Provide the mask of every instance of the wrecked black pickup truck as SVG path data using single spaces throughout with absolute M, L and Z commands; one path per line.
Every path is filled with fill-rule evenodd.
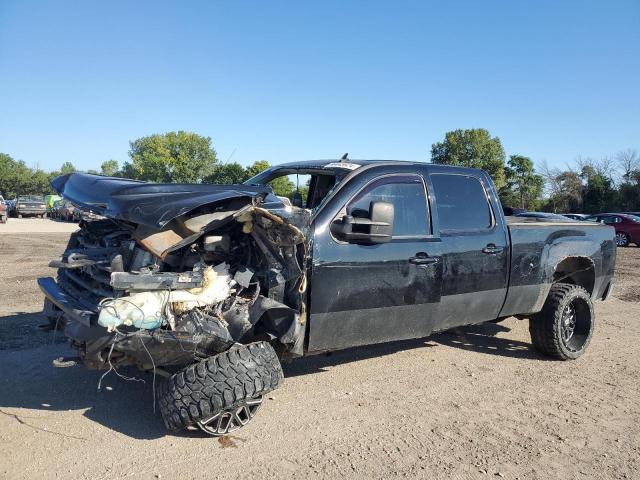
M 505 217 L 490 177 L 480 170 L 407 162 L 345 160 L 303 162 L 272 167 L 241 185 L 163 185 L 84 174 L 63 175 L 52 182 L 56 191 L 78 207 L 98 213 L 102 219 L 81 222 L 81 229 L 72 235 L 62 259 L 51 262 L 58 277 L 38 279 L 45 296 L 45 312 L 53 326 L 63 330 L 88 368 L 113 369 L 128 365 L 168 377 L 158 389 L 157 400 L 167 428 L 199 428 L 212 435 L 223 435 L 246 424 L 259 408 L 263 395 L 279 386 L 283 376 L 279 360 L 361 345 L 427 336 L 433 332 L 515 316 L 529 319 L 533 347 L 554 359 L 576 359 L 587 349 L 594 327 L 593 300 L 604 300 L 611 293 L 616 250 L 614 229 L 595 223 Z M 275 196 L 268 183 L 282 176 L 307 176 L 308 193 L 304 200 L 298 191 L 292 200 Z

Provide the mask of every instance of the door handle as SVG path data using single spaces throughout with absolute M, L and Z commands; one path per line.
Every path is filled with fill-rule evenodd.
M 482 252 L 488 254 L 497 254 L 503 251 L 504 249 L 503 247 L 499 247 L 494 244 L 491 243 L 486 246 L 482 249 Z
M 432 257 L 424 252 L 419 252 L 413 257 L 409 258 L 409 262 L 413 264 L 420 265 L 437 264 L 439 261 L 439 257 Z

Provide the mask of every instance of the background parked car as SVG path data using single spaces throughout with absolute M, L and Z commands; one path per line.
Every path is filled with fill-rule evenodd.
M 7 211 L 8 217 L 10 217 L 14 216 L 15 206 L 16 200 L 14 199 L 12 200 L 5 200 L 5 203 Z
M 63 206 L 64 200 L 56 200 L 58 201 L 54 201 L 53 205 L 49 213 L 49 217 L 53 219 L 59 219 L 59 209 Z
M 561 215 L 571 219 L 576 220 L 582 221 L 586 219 L 586 218 L 590 216 L 586 214 L 580 214 L 568 213 L 564 213 L 566 214 L 561 214 Z
M 53 209 L 55 202 L 62 200 L 62 199 L 63 198 L 58 195 L 46 195 L 44 198 L 47 209 L 47 216 L 51 217 L 53 213 Z
M 525 212 L 521 213 L 518 213 L 513 216 L 518 217 L 539 219 L 543 221 L 545 220 L 562 221 L 566 221 L 570 219 L 565 216 L 558 214 L 543 212 Z
M 509 207 L 503 207 L 503 212 L 505 216 L 513 216 L 520 213 L 524 213 L 528 211 L 527 210 L 523 208 Z
M 54 203 L 53 214 L 54 218 L 65 221 L 70 221 L 75 220 L 76 207 L 67 200 L 59 200 Z
M 52 208 L 50 209 L 48 214 L 49 218 L 54 219 L 58 219 L 59 208 L 61 208 L 63 201 L 64 200 L 59 200 L 54 202 Z
M 7 221 L 8 214 L 6 204 L 4 199 L 0 194 L 0 223 L 5 224 Z
M 640 217 L 634 215 L 617 213 L 603 213 L 588 217 L 586 221 L 593 221 L 613 226 L 616 231 L 616 242 L 619 247 L 625 247 L 634 242 L 638 246 L 640 246 Z
M 45 197 L 33 195 L 21 195 L 16 199 L 16 203 L 14 211 L 15 216 L 21 218 L 24 216 L 36 216 L 42 218 L 44 218 L 46 214 L 46 206 L 44 198 Z

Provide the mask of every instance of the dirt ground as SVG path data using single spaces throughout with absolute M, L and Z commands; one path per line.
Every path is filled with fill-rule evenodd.
M 615 298 L 596 305 L 597 322 L 595 335 L 587 353 L 576 362 L 551 362 L 531 351 L 527 321 L 514 320 L 461 329 L 424 339 L 362 348 L 298 360 L 285 366 L 285 384 L 271 395 L 256 418 L 237 434 L 219 440 L 191 432 L 168 435 L 158 414 L 153 413 L 152 376 L 144 376 L 145 383 L 106 377 L 101 392 L 96 388 L 101 374 L 78 368 L 52 369 L 51 359 L 72 353 L 65 344 L 38 330 L 42 300 L 34 278 L 53 273 L 46 264 L 63 251 L 69 227 L 60 233 L 19 234 L 0 231 L 0 478 L 17 479 L 48 478 L 80 479 L 135 478 L 388 478 L 392 477 L 549 479 L 640 478 L 640 248 L 618 249 Z
M 0 235 L 5 234 L 29 234 L 52 233 L 70 233 L 78 229 L 78 225 L 71 222 L 56 221 L 49 219 L 44 219 L 29 217 L 24 219 L 9 218 L 6 224 L 0 224 Z

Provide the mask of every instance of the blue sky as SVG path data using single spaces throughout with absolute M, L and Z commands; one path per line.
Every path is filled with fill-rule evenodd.
M 184 2 L 142 1 L 55 1 L 45 2 L 0 0 L 0 151 L 50 171 L 69 160 L 82 169 L 97 168 L 105 159 L 127 160 L 128 141 L 147 134 L 183 129 L 211 137 L 219 158 L 247 164 L 264 158 L 272 163 L 302 159 L 335 158 L 348 151 L 351 158 L 429 159 L 430 145 L 455 128 L 483 127 L 501 138 L 507 154 L 520 154 L 561 167 L 579 155 L 597 157 L 640 146 L 640 1 L 460 1 Z

